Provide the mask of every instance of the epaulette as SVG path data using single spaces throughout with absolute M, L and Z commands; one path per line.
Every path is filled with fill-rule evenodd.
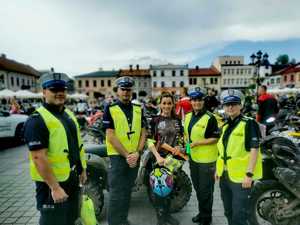
M 241 120 L 246 122 L 250 120 L 253 120 L 253 118 L 249 117 L 243 115 Z
M 211 112 L 207 110 L 206 113 L 209 117 L 210 117 L 214 116 L 212 112 L 211 114 Z
M 132 104 L 132 105 L 141 107 L 141 104 L 133 103 Z

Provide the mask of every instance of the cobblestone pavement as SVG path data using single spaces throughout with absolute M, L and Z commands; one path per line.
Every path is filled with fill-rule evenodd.
M 12 148 L 0 151 L 0 224 L 17 224 L 21 225 L 30 224 L 34 225 L 38 224 L 39 214 L 35 208 L 34 189 L 34 185 L 29 176 L 28 161 L 28 151 L 26 146 L 20 146 L 18 147 Z M 156 224 L 156 220 L 154 211 L 148 200 L 145 192 L 141 191 L 133 194 L 129 218 L 133 225 L 152 225 Z M 192 224 L 191 219 L 197 212 L 197 203 L 194 191 L 191 199 L 185 208 L 178 213 L 173 215 L 180 221 L 182 225 L 187 225 Z M 227 223 L 224 217 L 222 204 L 220 198 L 220 192 L 217 183 L 216 185 L 213 212 L 213 225 L 226 225 Z M 103 209 L 103 220 L 99 222 L 102 224 L 107 225 L 106 218 L 106 208 Z M 107 193 L 105 196 L 105 200 L 107 203 Z

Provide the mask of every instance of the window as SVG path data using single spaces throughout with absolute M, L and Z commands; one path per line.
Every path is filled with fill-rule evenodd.
M 180 76 L 184 76 L 184 71 L 182 70 L 180 70 Z
M 22 77 L 22 85 L 25 85 L 25 81 Z
M 236 73 L 239 74 L 239 69 L 238 70 L 237 68 Z
M 81 88 L 82 86 L 82 81 L 80 79 L 78 82 L 78 87 Z
M 153 83 L 153 87 L 156 88 L 157 86 L 157 82 L 155 80 Z
M 226 69 L 224 69 L 223 72 L 224 75 L 226 75 Z
M 27 86 L 31 85 L 30 84 L 30 80 L 27 80 Z
M 101 80 L 101 87 L 104 87 L 104 80 Z
M 184 82 L 182 80 L 180 83 L 180 87 L 184 87 Z
M 144 87 L 147 87 L 147 82 L 144 82 Z
M 226 85 L 226 79 L 224 79 L 223 82 L 224 85 Z
M 11 85 L 14 86 L 14 77 L 11 77 Z
M 165 82 L 163 80 L 161 83 L 161 87 L 165 87 Z
M 225 61 L 225 64 L 228 64 L 228 61 Z
M 213 84 L 214 82 L 213 78 L 210 78 L 210 84 Z
M 162 70 L 161 73 L 161 77 L 164 77 L 165 75 L 164 70 Z
M 107 80 L 107 86 L 110 87 L 111 87 L 111 80 Z
M 243 69 L 240 69 L 240 74 L 243 74 Z
M 291 74 L 290 77 L 290 81 L 293 82 L 294 82 L 294 74 Z
M 174 81 L 172 81 L 172 87 L 176 87 L 176 82 Z
M 218 84 L 218 78 L 214 78 L 214 83 L 217 84 Z
M 193 78 L 189 78 L 189 84 L 192 85 L 193 83 Z
M 153 76 L 156 77 L 157 75 L 156 71 L 153 71 Z
M 273 84 L 274 84 L 274 79 L 270 79 L 270 83 Z
M 232 64 L 232 62 L 231 60 L 229 64 Z
M 236 64 L 236 61 L 234 61 L 234 64 Z
M 240 61 L 238 61 L 238 64 L 240 64 Z
M 197 78 L 193 78 L 193 84 L 196 85 L 197 83 Z
M 284 82 L 288 81 L 287 80 L 287 76 L 285 74 L 284 78 Z
M 277 78 L 276 81 L 277 84 L 281 83 L 280 82 L 280 78 Z
M 95 80 L 93 80 L 93 87 L 97 87 L 97 81 Z
M 250 68 L 248 71 L 248 74 L 251 74 L 252 72 L 252 70 Z
M 176 71 L 174 69 L 172 72 L 172 76 L 175 77 L 176 75 Z
M 19 78 L 17 76 L 16 80 L 17 86 L 20 86 Z
M 85 82 L 85 86 L 88 87 L 89 87 L 89 80 L 86 80 Z
M 231 74 L 234 74 L 234 69 L 231 69 Z

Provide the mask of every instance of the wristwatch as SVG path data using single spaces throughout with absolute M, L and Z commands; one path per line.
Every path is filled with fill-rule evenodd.
M 246 175 L 247 177 L 252 178 L 253 177 L 253 173 L 251 172 L 247 172 Z

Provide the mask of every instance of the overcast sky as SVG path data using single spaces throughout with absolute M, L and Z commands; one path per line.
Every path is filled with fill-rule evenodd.
M 30 65 L 39 70 L 54 67 L 56 71 L 65 72 L 72 75 L 94 71 L 99 68 L 110 69 L 126 68 L 130 64 L 140 64 L 148 67 L 149 64 L 175 63 L 186 64 L 202 58 L 209 62 L 213 61 L 212 53 L 227 47 L 238 41 L 263 42 L 286 41 L 300 38 L 300 16 L 299 12 L 300 0 L 250 0 L 156 0 L 68 0 L 0 0 L 0 53 L 5 53 L 7 57 Z

